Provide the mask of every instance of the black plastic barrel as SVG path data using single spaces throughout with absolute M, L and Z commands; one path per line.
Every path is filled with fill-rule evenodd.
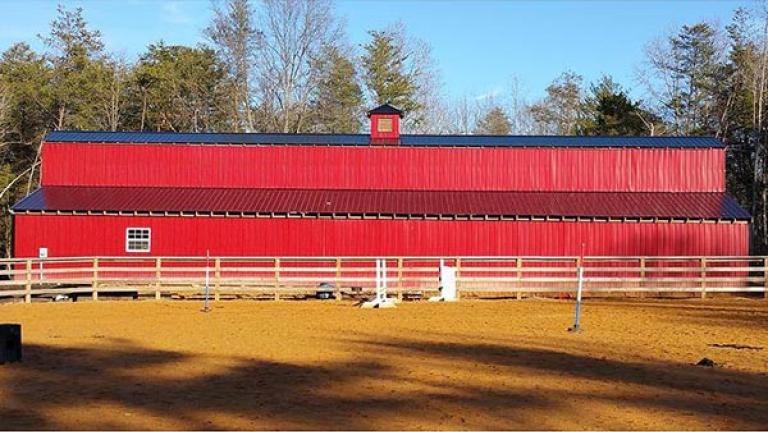
M 21 324 L 0 324 L 0 364 L 3 364 L 13 362 L 20 362 L 22 358 L 21 329 Z

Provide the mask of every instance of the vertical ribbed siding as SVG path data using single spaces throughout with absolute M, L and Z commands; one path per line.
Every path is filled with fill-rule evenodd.
M 718 148 L 696 149 L 651 148 L 647 149 L 544 148 L 456 148 L 261 146 L 76 144 L 68 143 L 46 143 L 43 148 L 43 185 L 269 188 L 343 189 L 577 191 L 721 192 L 725 190 L 724 151 Z
M 480 255 L 568 256 L 579 255 L 582 242 L 586 244 L 585 254 L 606 256 L 745 255 L 749 253 L 748 224 L 580 222 L 529 221 L 352 220 L 263 218 L 222 218 L 42 215 L 17 215 L 15 223 L 15 256 L 20 257 L 35 257 L 39 247 L 47 247 L 51 257 L 78 256 L 123 256 L 126 227 L 152 227 L 152 256 L 203 256 L 208 250 L 212 255 L 231 256 L 435 256 Z

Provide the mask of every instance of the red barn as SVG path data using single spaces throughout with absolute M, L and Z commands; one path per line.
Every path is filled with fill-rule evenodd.
M 696 137 L 609 137 L 400 135 L 400 112 L 387 105 L 371 111 L 371 135 L 96 132 L 54 132 L 47 135 L 42 150 L 43 162 L 41 188 L 14 206 L 15 256 L 36 257 L 40 248 L 47 248 L 49 256 L 199 256 L 207 253 L 220 256 L 571 256 L 579 254 L 583 242 L 589 255 L 746 255 L 749 251 L 749 216 L 725 191 L 725 153 L 719 139 Z

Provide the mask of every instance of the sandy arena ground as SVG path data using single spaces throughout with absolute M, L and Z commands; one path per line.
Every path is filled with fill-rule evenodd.
M 573 303 L 552 300 L 468 301 L 452 304 L 406 303 L 393 310 L 361 310 L 345 302 L 221 302 L 208 314 L 200 313 L 200 303 L 166 301 L 22 304 L 0 305 L 0 322 L 23 323 L 24 363 L 0 365 L 0 429 L 764 429 L 768 428 L 768 300 L 589 301 L 585 303 L 582 334 L 566 333 L 572 319 Z M 712 369 L 692 365 L 705 356 L 721 365 Z M 713 344 L 745 345 L 749 348 L 717 347 Z

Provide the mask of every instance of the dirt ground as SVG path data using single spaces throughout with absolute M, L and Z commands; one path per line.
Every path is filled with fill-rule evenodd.
M 208 313 L 201 313 L 199 303 L 163 301 L 22 304 L 0 305 L 0 321 L 23 324 L 24 362 L 0 366 L 0 429 L 768 429 L 768 300 L 742 300 L 589 301 L 584 304 L 583 332 L 571 335 L 565 330 L 572 322 L 573 303 L 553 300 L 467 301 L 451 304 L 411 303 L 389 310 L 361 310 L 346 302 L 220 302 Z M 707 356 L 719 365 L 713 369 L 692 365 Z

